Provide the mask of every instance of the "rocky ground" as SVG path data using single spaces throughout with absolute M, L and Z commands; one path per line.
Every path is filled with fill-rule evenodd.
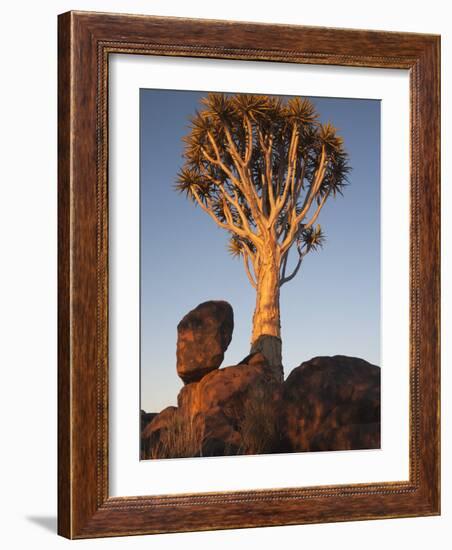
M 202 304 L 187 314 L 178 325 L 177 360 L 177 371 L 184 384 L 177 398 L 177 407 L 167 407 L 158 414 L 141 412 L 141 455 L 143 459 L 314 451 L 371 449 L 380 448 L 380 368 L 359 358 L 340 356 L 314 358 L 293 369 L 285 381 L 279 382 L 262 353 L 254 353 L 246 357 L 237 365 L 220 368 L 233 333 L 233 310 L 226 301 L 210 301 Z

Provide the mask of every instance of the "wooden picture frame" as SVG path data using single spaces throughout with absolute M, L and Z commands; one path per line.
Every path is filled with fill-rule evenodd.
M 403 517 L 436 515 L 440 513 L 440 317 L 440 122 L 440 37 L 431 35 L 338 29 L 81 12 L 69 12 L 59 16 L 58 109 L 58 207 L 59 211 L 58 274 L 59 311 L 58 320 L 58 533 L 69 538 L 80 538 Z M 279 489 L 136 497 L 109 497 L 108 485 L 108 60 L 111 53 L 251 60 L 360 67 L 409 69 L 410 78 L 411 133 L 410 138 L 410 448 L 408 481 Z

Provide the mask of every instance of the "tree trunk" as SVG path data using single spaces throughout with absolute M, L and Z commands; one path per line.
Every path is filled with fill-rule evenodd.
M 261 352 L 267 359 L 275 373 L 275 377 L 282 382 L 283 376 L 280 329 L 279 277 L 279 262 L 275 255 L 271 255 L 270 260 L 262 264 L 257 276 L 256 305 L 253 320 L 253 327 L 251 352 Z

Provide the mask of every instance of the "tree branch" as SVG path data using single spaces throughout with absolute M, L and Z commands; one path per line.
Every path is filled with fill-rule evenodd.
M 228 201 L 228 202 L 234 206 L 241 220 L 243 229 L 248 233 L 249 233 L 250 237 L 254 236 L 254 237 L 258 238 L 256 234 L 252 230 L 248 220 L 245 213 L 240 205 L 237 193 L 234 189 L 234 196 L 232 197 L 223 187 L 219 187 L 224 196 Z
M 201 170 L 202 176 L 206 178 L 217 186 L 223 196 L 236 210 L 242 223 L 242 227 L 237 226 L 232 220 L 232 224 L 237 228 L 237 234 L 243 229 L 243 233 L 239 235 L 244 238 L 248 238 L 257 246 L 261 241 L 261 240 L 252 229 L 244 211 L 240 205 L 238 195 L 236 189 L 234 189 L 234 196 L 231 196 L 229 192 L 227 191 L 223 182 L 214 177 L 205 169 Z
M 282 275 L 280 281 L 280 287 L 287 282 L 293 279 L 297 274 L 300 268 L 305 255 L 308 253 L 308 249 L 302 250 L 303 246 L 298 244 L 297 249 L 299 257 L 296 265 L 294 269 L 290 275 L 286 277 L 285 272 L 286 274 L 286 269 L 290 248 L 286 252 L 284 256 L 284 262 Z
M 322 146 L 322 150 L 321 157 L 317 171 L 312 185 L 311 186 L 303 204 L 300 212 L 297 217 L 298 223 L 305 217 L 308 212 L 317 193 L 323 180 L 324 175 L 326 170 L 326 159 L 325 148 L 326 147 Z
M 215 214 L 212 208 L 212 203 L 209 198 L 206 197 L 207 207 L 203 202 L 198 192 L 195 188 L 192 188 L 191 191 L 196 200 L 199 205 L 215 222 L 218 226 L 224 229 L 233 233 L 242 238 L 250 238 L 250 236 L 244 231 L 236 226 L 233 222 L 229 209 L 224 209 L 225 216 L 229 223 L 222 222 Z M 254 233 L 252 237 L 255 237 Z
M 236 178 L 232 172 L 222 160 L 219 154 L 217 146 L 216 147 L 216 143 L 214 147 L 215 154 L 217 158 L 215 159 L 208 153 L 204 147 L 202 148 L 202 152 L 206 159 L 211 163 L 220 167 L 223 171 L 229 178 L 234 185 L 237 185 L 238 188 L 241 188 L 240 181 Z
M 227 221 L 228 222 L 230 226 L 232 226 L 241 231 L 241 228 L 237 228 L 237 227 L 234 222 L 232 213 L 223 195 L 223 211 Z
M 304 255 L 300 255 L 297 264 L 294 269 L 292 273 L 288 276 L 281 279 L 280 283 L 280 287 L 294 278 L 297 274 L 301 266 L 303 259 Z
M 284 207 L 289 193 L 290 188 L 293 192 L 294 184 L 293 178 L 294 178 L 296 167 L 296 150 L 298 143 L 299 136 L 296 124 L 294 124 L 291 137 L 291 141 L 288 153 L 287 173 L 286 177 L 285 186 L 282 195 L 278 196 L 277 200 L 270 219 L 270 224 L 273 225 Z
M 257 288 L 257 284 L 251 273 L 249 265 L 249 262 L 248 253 L 244 252 L 243 255 L 243 259 L 246 272 L 246 273 L 251 284 L 255 289 Z
M 304 226 L 305 229 L 308 229 L 314 224 L 318 217 L 320 212 L 328 197 L 330 193 L 330 190 L 328 190 L 323 197 L 310 221 L 306 224 Z
M 248 143 L 244 162 L 246 166 L 248 166 L 250 162 L 252 156 L 253 148 L 253 133 L 252 124 L 248 116 L 246 114 L 244 118 L 247 130 L 248 136 Z
M 304 180 L 306 167 L 306 162 L 304 158 L 303 160 L 303 164 L 300 170 L 300 173 L 295 185 L 295 188 L 293 198 L 293 202 L 292 200 L 294 207 L 298 203 L 298 199 L 300 195 Z
M 290 228 L 286 237 L 281 245 L 281 250 L 283 254 L 290 246 L 301 222 L 308 212 L 314 199 L 318 192 L 324 176 L 326 168 L 325 151 L 325 147 L 322 145 L 322 152 L 318 168 L 312 184 L 299 214 L 295 216 L 294 207 L 290 213 Z M 316 219 L 321 208 L 320 208 L 316 214 Z M 322 200 L 322 207 L 324 203 Z
M 232 182 L 244 195 L 248 201 L 252 213 L 257 227 L 263 232 L 264 228 L 261 218 L 261 212 L 258 204 L 256 204 L 255 199 L 259 200 L 254 189 L 254 187 L 250 182 L 241 169 L 240 169 L 239 174 L 243 181 L 241 182 L 234 175 L 221 158 L 219 150 L 211 133 L 207 132 L 208 137 L 214 149 L 216 160 L 203 148 L 202 151 L 206 159 L 213 164 L 219 166 Z
M 260 146 L 264 154 L 264 166 L 265 176 L 263 176 L 263 189 L 264 187 L 264 183 L 267 189 L 267 194 L 270 206 L 270 211 L 274 209 L 275 203 L 275 199 L 272 178 L 273 177 L 272 170 L 271 161 L 271 157 L 272 139 L 270 142 L 268 147 L 265 143 L 265 139 L 261 130 L 258 126 L 257 128 L 258 136 Z
M 281 270 L 280 275 L 280 281 L 282 281 L 285 277 L 286 270 L 288 259 L 288 257 L 290 248 L 284 256 L 282 260 Z
M 262 220 L 262 204 L 258 196 L 254 187 L 249 173 L 246 173 L 248 166 L 244 164 L 243 160 L 240 155 L 232 138 L 229 128 L 225 124 L 224 128 L 230 151 L 235 167 L 242 181 L 240 182 L 234 177 L 234 182 L 247 199 L 255 221 L 256 225 L 263 231 L 264 228 Z M 219 150 L 211 133 L 207 132 L 208 138 L 215 150 L 218 160 L 221 164 L 222 169 L 225 166 L 219 155 Z M 227 175 L 233 177 L 232 173 L 228 168 Z

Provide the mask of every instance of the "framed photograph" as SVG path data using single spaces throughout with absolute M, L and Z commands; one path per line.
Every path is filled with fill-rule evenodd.
M 58 197 L 59 205 L 59 412 L 58 531 L 67 539 L 432 515 L 440 514 L 440 382 L 439 339 L 440 291 L 439 36 L 427 35 L 69 11 L 59 17 Z

